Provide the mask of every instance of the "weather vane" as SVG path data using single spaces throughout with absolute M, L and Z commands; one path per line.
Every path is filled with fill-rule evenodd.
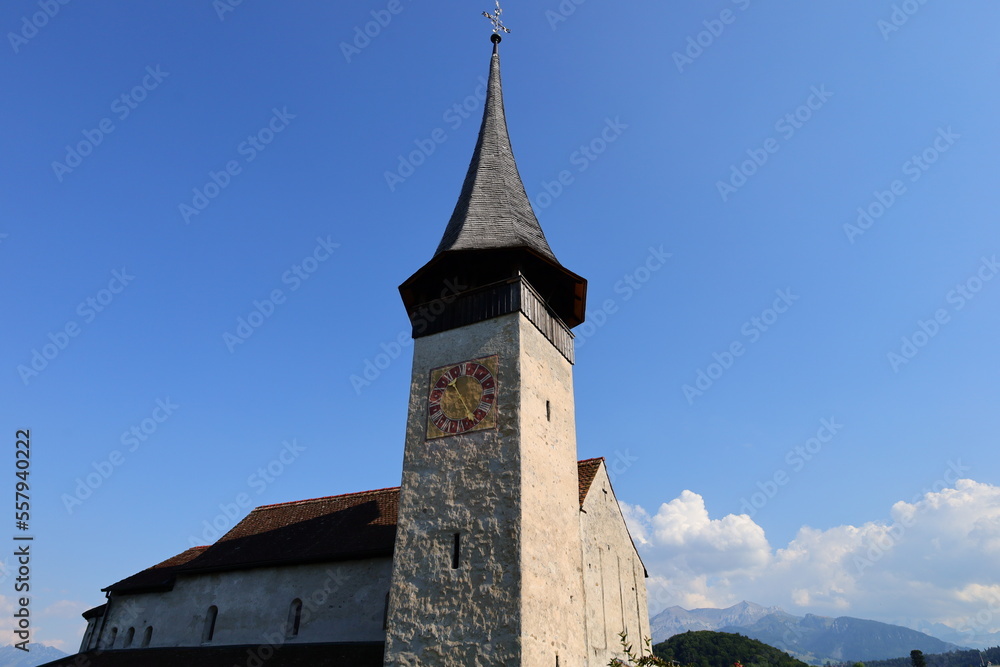
M 491 14 L 485 11 L 481 13 L 493 23 L 493 33 L 498 34 L 500 30 L 506 33 L 510 33 L 510 30 L 504 26 L 501 18 L 502 12 L 500 5 L 500 0 L 496 0 L 496 8 L 495 13 Z

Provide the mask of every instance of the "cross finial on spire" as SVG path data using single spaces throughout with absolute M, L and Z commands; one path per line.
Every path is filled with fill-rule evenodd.
M 496 11 L 492 14 L 485 11 L 481 13 L 493 23 L 493 33 L 498 36 L 499 31 L 502 31 L 506 33 L 510 33 L 510 30 L 504 26 L 501 18 L 502 12 L 500 5 L 500 0 L 496 0 Z

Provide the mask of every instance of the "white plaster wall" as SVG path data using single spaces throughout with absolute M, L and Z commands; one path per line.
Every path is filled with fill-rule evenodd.
M 588 665 L 595 667 L 607 665 L 612 657 L 622 657 L 619 633 L 625 630 L 636 653 L 644 647 L 644 639 L 651 636 L 649 622 L 644 567 L 630 537 L 605 468 L 602 463 L 593 482 L 580 514 L 580 521 L 583 540 L 583 563 L 589 655 Z
M 212 645 L 289 642 L 384 641 L 383 623 L 391 569 L 391 558 L 376 558 L 366 560 L 250 569 L 178 578 L 172 591 L 115 596 L 110 600 L 101 645 L 106 647 L 113 628 L 119 629 L 114 648 L 123 648 L 123 640 L 129 627 L 136 628 L 132 648 L 139 648 L 146 626 L 153 626 L 151 647 L 201 645 L 207 611 L 213 604 L 219 609 Z M 286 639 L 286 628 L 291 602 L 298 597 L 304 603 L 298 637 Z

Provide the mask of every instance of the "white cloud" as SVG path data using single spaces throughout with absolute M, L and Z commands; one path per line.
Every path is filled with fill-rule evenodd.
M 85 611 L 90 607 L 84 603 L 67 600 L 59 600 L 42 610 L 42 615 L 52 617 L 77 619 Z
M 856 616 L 891 622 L 937 621 L 970 633 L 1000 632 L 1000 498 L 1000 487 L 968 480 L 957 480 L 953 489 L 939 485 L 909 502 L 897 502 L 891 509 L 889 522 L 870 521 L 859 526 L 846 525 L 820 530 L 804 526 L 787 546 L 772 549 L 761 527 L 746 515 L 729 515 L 714 519 L 709 516 L 702 497 L 688 490 L 663 505 L 652 516 L 641 507 L 629 506 L 622 508 L 651 575 L 649 586 L 653 610 L 678 603 L 685 608 L 727 606 L 744 599 L 780 605 L 790 612 Z

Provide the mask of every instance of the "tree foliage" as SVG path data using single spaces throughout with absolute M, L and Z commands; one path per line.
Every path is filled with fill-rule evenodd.
M 994 665 L 1000 664 L 1000 647 L 992 647 L 981 652 L 977 650 L 959 650 L 946 653 L 930 654 L 921 654 L 926 667 L 979 667 L 982 663 L 990 662 Z M 886 660 L 869 660 L 865 662 L 866 667 L 913 667 L 912 654 L 909 656 Z
M 624 659 L 614 658 L 610 661 L 608 667 L 671 667 L 670 663 L 654 655 L 652 651 L 651 642 L 651 638 L 645 638 L 646 651 L 640 651 L 641 655 L 636 655 L 632 645 L 628 638 L 627 631 L 622 631 L 619 635 Z
M 693 667 L 731 667 L 736 663 L 740 663 L 745 667 L 808 667 L 805 663 L 771 646 L 738 634 L 709 631 L 690 631 L 674 636 L 653 647 L 654 654 L 662 659 Z

